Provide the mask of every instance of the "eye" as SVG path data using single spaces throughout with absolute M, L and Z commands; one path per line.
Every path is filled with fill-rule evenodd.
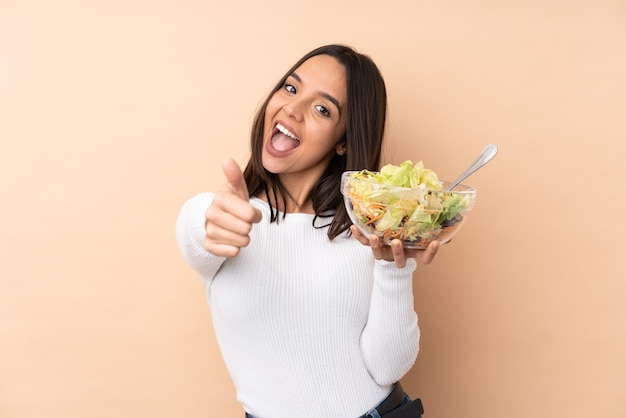
M 296 87 L 292 85 L 287 83 L 284 85 L 284 89 L 288 92 L 292 94 L 295 94 L 296 92 Z
M 325 116 L 330 117 L 330 111 L 325 106 L 321 105 L 316 105 L 315 107 L 318 112 Z

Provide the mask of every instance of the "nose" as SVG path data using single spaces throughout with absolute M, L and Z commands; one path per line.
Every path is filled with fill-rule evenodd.
M 293 119 L 297 121 L 301 121 L 303 117 L 303 103 L 297 100 L 293 100 L 283 106 L 283 110 L 288 117 Z

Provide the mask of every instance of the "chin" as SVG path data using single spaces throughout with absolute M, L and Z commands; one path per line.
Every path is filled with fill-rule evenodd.
M 280 164 L 276 161 L 274 161 L 274 157 L 268 156 L 264 154 L 262 157 L 262 165 L 265 170 L 273 174 L 279 174 L 281 170 L 280 169 Z

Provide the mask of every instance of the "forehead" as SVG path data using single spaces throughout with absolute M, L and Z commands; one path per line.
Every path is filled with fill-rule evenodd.
M 327 55 L 318 55 L 308 59 L 303 63 L 294 71 L 301 80 L 303 84 L 322 93 L 328 94 L 334 97 L 343 106 L 346 102 L 347 93 L 346 74 L 345 67 L 334 57 Z

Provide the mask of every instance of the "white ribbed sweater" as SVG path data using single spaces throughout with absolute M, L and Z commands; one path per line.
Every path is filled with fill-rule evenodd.
M 238 399 L 246 411 L 260 418 L 347 418 L 360 416 L 384 398 L 395 383 L 412 367 L 418 352 L 419 330 L 413 305 L 412 276 L 417 264 L 411 258 L 402 270 L 385 261 L 375 261 L 369 248 L 346 234 L 329 241 L 326 228 L 317 229 L 312 226 L 313 214 L 289 214 L 277 223 L 270 223 L 268 205 L 255 197 L 250 202 L 263 212 L 263 220 L 252 227 L 250 245 L 242 249 L 237 257 L 227 259 L 210 254 L 203 249 L 205 212 L 212 201 L 213 193 L 203 193 L 187 201 L 180 212 L 176 228 L 177 240 L 184 258 L 199 274 L 206 289 L 217 339 L 226 365 L 236 387 Z

